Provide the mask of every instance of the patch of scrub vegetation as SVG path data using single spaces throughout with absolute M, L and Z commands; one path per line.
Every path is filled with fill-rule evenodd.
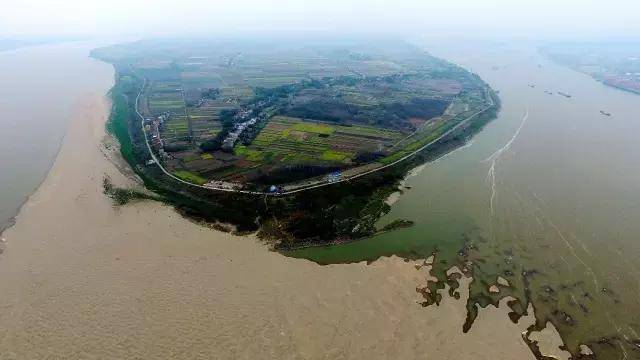
M 410 227 L 414 225 L 414 221 L 405 219 L 396 219 L 390 223 L 383 226 L 380 230 L 382 232 L 391 231 L 397 229 Z
M 114 186 L 108 177 L 103 178 L 103 192 L 108 196 L 113 199 L 116 205 L 126 205 L 132 201 L 139 200 L 163 200 L 159 197 L 154 195 L 147 192 L 131 188 L 126 189 Z
M 124 75 L 117 79 L 116 84 L 110 91 L 109 95 L 112 101 L 112 107 L 109 120 L 106 124 L 107 132 L 115 137 L 119 140 L 121 153 L 127 162 L 131 164 L 137 162 L 134 153 L 132 142 L 129 133 L 129 122 L 132 115 L 130 112 L 131 108 L 129 103 L 130 99 L 128 95 L 138 90 L 139 83 L 131 76 Z

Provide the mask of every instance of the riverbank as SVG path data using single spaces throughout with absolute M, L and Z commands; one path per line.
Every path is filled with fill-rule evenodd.
M 250 358 L 258 355 L 262 358 L 419 358 L 425 356 L 465 359 L 519 359 L 534 358 L 519 334 L 532 322 L 531 318 L 522 319 L 519 325 L 508 322 L 506 305 L 481 311 L 476 325 L 465 335 L 461 331 L 465 318 L 466 278 L 460 288 L 461 300 L 445 299 L 439 307 L 423 308 L 417 304 L 423 298 L 414 290 L 427 282 L 429 268 L 394 257 L 367 264 L 319 266 L 305 260 L 287 258 L 271 251 L 253 237 L 238 237 L 201 227 L 177 214 L 171 207 L 147 200 L 116 208 L 102 190 L 105 175 L 117 186 L 138 186 L 118 169 L 122 163 L 113 140 L 106 136 L 104 124 L 111 105 L 103 96 L 87 96 L 77 110 L 54 166 L 38 190 L 23 207 L 15 225 L 4 233 L 7 249 L 0 257 L 0 294 L 0 358 L 81 357 L 120 358 Z

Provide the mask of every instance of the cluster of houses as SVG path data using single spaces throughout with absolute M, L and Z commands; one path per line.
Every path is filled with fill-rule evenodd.
M 232 151 L 235 144 L 242 133 L 249 127 L 256 124 L 258 120 L 256 117 L 254 117 L 246 121 L 236 124 L 233 131 L 232 130 L 224 140 L 221 147 L 225 151 Z
M 167 154 L 164 149 L 164 143 L 161 137 L 160 131 L 164 123 L 168 120 L 170 116 L 170 112 L 166 112 L 155 118 L 146 118 L 144 124 L 145 131 L 147 132 L 150 144 L 155 151 L 159 154 L 161 158 L 166 158 Z
M 233 129 L 222 142 L 221 149 L 228 152 L 232 151 L 237 141 L 243 133 L 250 127 L 258 123 L 258 122 L 266 119 L 266 115 L 261 111 L 270 104 L 268 101 L 262 100 L 246 108 L 241 110 L 235 115 L 234 120 L 236 124 Z
M 218 180 L 213 180 L 203 185 L 203 186 L 207 188 L 216 189 L 221 189 L 236 190 L 242 187 L 241 184 L 240 184 L 229 182 Z

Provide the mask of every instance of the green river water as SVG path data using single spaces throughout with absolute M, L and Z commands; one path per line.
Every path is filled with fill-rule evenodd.
M 467 265 L 474 277 L 468 308 L 496 301 L 497 297 L 486 289 L 500 274 L 513 285 L 500 294 L 516 296 L 520 301 L 511 307 L 521 314 L 531 301 L 541 326 L 549 319 L 557 327 L 570 351 L 577 355 L 579 344 L 586 344 L 602 359 L 640 358 L 640 140 L 640 96 L 607 87 L 585 75 L 553 63 L 538 52 L 535 44 L 488 43 L 452 47 L 431 45 L 427 49 L 435 55 L 457 63 L 477 73 L 499 93 L 503 107 L 498 117 L 464 147 L 415 170 L 406 180 L 407 189 L 388 215 L 380 220 L 381 226 L 395 219 L 412 219 L 415 226 L 344 245 L 298 250 L 289 255 L 309 259 L 322 264 L 367 261 L 394 254 L 410 258 L 424 258 L 436 252 L 434 275 L 446 282 L 445 270 L 454 265 Z M 602 116 L 600 110 L 612 113 L 611 117 Z M 572 95 L 565 98 L 557 91 Z

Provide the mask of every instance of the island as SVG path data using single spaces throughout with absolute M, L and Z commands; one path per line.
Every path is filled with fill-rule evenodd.
M 409 170 L 462 145 L 496 115 L 500 103 L 494 91 L 476 75 L 458 66 L 434 57 L 406 42 L 388 39 L 260 39 L 174 40 L 147 40 L 95 49 L 91 55 L 112 64 L 116 70 L 116 84 L 111 92 L 113 107 L 109 128 L 119 140 L 123 156 L 150 190 L 188 216 L 237 233 L 257 232 L 260 237 L 283 249 L 356 240 L 391 228 L 378 229 L 375 222 L 391 208 L 386 201 Z M 105 191 L 118 194 L 109 184 L 105 183 Z M 402 219 L 397 223 L 409 226 L 412 219 Z M 135 196 L 137 192 L 125 192 L 124 199 Z

